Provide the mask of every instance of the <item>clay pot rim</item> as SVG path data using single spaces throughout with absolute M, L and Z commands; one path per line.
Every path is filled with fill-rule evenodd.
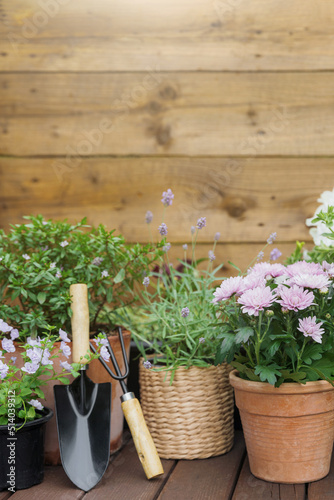
M 239 373 L 238 370 L 233 370 L 229 375 L 229 379 L 232 386 L 237 389 L 260 394 L 273 394 L 277 395 L 282 394 L 303 394 L 325 392 L 333 390 L 334 388 L 330 383 L 324 380 L 308 382 L 305 384 L 301 384 L 297 382 L 293 383 L 284 383 L 278 388 L 273 386 L 267 382 L 260 382 L 245 380 L 239 377 Z

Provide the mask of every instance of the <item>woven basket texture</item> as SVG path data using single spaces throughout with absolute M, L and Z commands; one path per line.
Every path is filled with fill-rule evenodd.
M 188 369 L 181 367 L 176 370 L 172 385 L 169 384 L 170 372 L 163 371 L 159 372 L 144 368 L 142 358 L 139 364 L 139 372 L 141 403 L 145 419 L 161 458 L 174 459 L 202 459 L 227 453 L 232 448 L 234 439 L 234 405 L 233 390 L 229 382 L 229 373 L 232 368 L 225 363 L 221 365 L 202 368 L 192 366 Z

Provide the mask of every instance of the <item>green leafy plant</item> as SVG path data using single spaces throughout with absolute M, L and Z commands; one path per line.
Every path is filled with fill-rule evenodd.
M 9 322 L 13 326 L 20 329 L 20 337 L 23 339 L 30 335 L 33 339 L 43 334 L 48 325 L 70 331 L 71 303 L 69 292 L 70 285 L 76 283 L 86 283 L 88 287 L 91 331 L 94 332 L 102 328 L 111 330 L 114 326 L 115 312 L 126 305 L 136 300 L 135 283 L 142 278 L 142 273 L 149 270 L 149 266 L 162 254 L 158 246 L 136 244 L 132 246 L 126 245 L 123 237 L 115 235 L 115 230 L 109 231 L 102 225 L 95 228 L 88 226 L 85 219 L 73 225 L 65 221 L 46 221 L 40 215 L 25 217 L 28 223 L 12 226 L 9 232 L 0 231 L 0 317 Z
M 30 336 L 25 342 L 13 343 L 19 336 L 18 330 L 10 326 L 5 321 L 0 321 L 0 337 L 1 341 L 0 358 L 0 425 L 6 425 L 10 423 L 17 430 L 27 422 L 40 418 L 44 407 L 40 400 L 45 398 L 42 388 L 50 381 L 58 381 L 64 384 L 69 384 L 69 374 L 75 377 L 79 375 L 80 364 L 67 362 L 71 354 L 71 350 L 68 344 L 70 340 L 65 331 L 60 330 L 58 334 L 53 333 L 53 328 L 49 327 L 44 333 L 44 337 L 33 340 Z M 60 372 L 56 372 L 53 367 L 54 361 L 58 357 L 62 359 Z M 98 358 L 100 354 L 86 353 L 87 364 L 93 359 Z M 61 341 L 61 347 L 59 351 L 54 350 L 55 341 Z M 10 332 L 10 338 L 7 337 Z

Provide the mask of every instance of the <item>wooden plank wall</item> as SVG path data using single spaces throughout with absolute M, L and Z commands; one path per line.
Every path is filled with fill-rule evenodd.
M 161 192 L 169 187 L 175 192 L 175 201 L 166 214 L 173 256 L 181 256 L 180 245 L 190 240 L 190 227 L 201 216 L 207 216 L 208 227 L 200 233 L 200 254 L 206 256 L 216 230 L 223 234 L 217 250 L 217 261 L 232 260 L 244 269 L 271 232 L 278 231 L 277 245 L 286 255 L 293 249 L 295 239 L 311 241 L 304 221 L 315 211 L 319 193 L 334 186 L 334 3 L 323 0 L 121 0 L 0 0 L 0 226 L 6 228 L 12 223 L 20 222 L 23 214 L 42 213 L 47 217 L 78 219 L 86 215 L 92 224 L 102 222 L 121 231 L 129 241 L 147 241 L 144 214 L 149 208 L 155 215 L 153 226 L 155 232 L 162 216 Z M 226 274 L 233 271 L 226 265 Z

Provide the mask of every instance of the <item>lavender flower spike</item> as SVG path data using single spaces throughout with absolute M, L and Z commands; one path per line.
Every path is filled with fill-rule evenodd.
M 152 367 L 152 363 L 151 365 L 150 361 L 146 360 L 148 361 L 144 361 L 143 364 L 143 365 L 146 369 L 150 369 Z
M 205 338 L 201 337 L 200 339 L 199 337 L 199 343 L 204 343 L 205 342 Z
M 187 307 L 183 308 L 182 308 L 181 312 L 181 316 L 184 318 L 188 317 L 190 313 L 189 308 Z
M 158 230 L 161 236 L 163 236 L 167 235 L 168 231 L 167 229 L 167 225 L 164 223 L 163 223 L 159 226 Z
M 153 218 L 153 213 L 151 211 L 147 211 L 146 213 L 145 220 L 147 224 L 150 224 L 152 222 Z
M 165 207 L 171 206 L 174 198 L 174 195 L 171 189 L 167 189 L 167 191 L 162 193 L 162 198 L 161 200 Z
M 278 259 L 282 254 L 283 253 L 278 250 L 280 249 L 275 248 L 271 251 L 270 256 L 270 260 L 272 260 L 273 261 Z
M 221 234 L 220 232 L 217 232 L 214 237 L 214 241 L 219 241 Z
M 214 254 L 213 250 L 210 250 L 208 253 L 209 258 L 210 262 L 213 262 L 216 258 L 215 254 Z
M 142 284 L 147 287 L 150 283 L 150 281 L 149 277 L 144 277 Z
M 264 252 L 262 251 L 260 251 L 257 256 L 257 261 L 258 261 L 262 260 L 264 256 Z
M 277 233 L 275 232 L 273 232 L 273 234 L 272 232 L 267 240 L 267 243 L 270 244 L 271 244 L 275 241 L 277 237 Z
M 196 229 L 195 226 L 191 226 L 191 234 L 193 235 L 194 234 Z
M 197 225 L 196 226 L 199 230 L 205 227 L 206 225 L 206 217 L 200 217 L 197 222 Z
M 186 244 L 185 243 L 182 247 L 184 251 L 185 249 L 185 252 L 188 248 L 188 245 Z
M 170 249 L 171 247 L 171 244 L 169 243 L 165 243 L 167 244 L 163 246 L 162 249 L 166 254 Z

